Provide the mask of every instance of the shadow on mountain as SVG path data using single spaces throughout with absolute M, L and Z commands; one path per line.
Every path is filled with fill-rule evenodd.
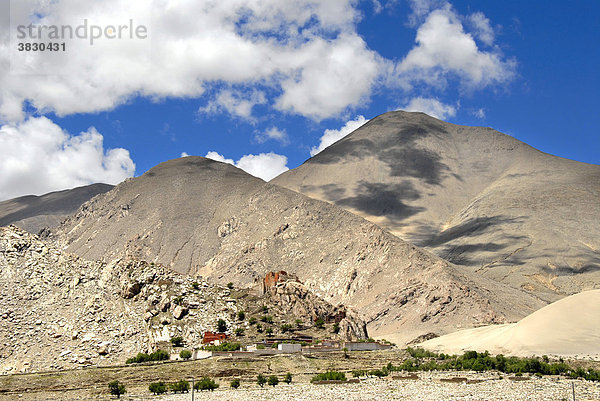
M 431 185 L 440 185 L 443 179 L 450 170 L 448 166 L 442 162 L 441 155 L 433 151 L 418 146 L 417 141 L 428 136 L 438 136 L 446 133 L 442 128 L 433 124 L 421 125 L 409 124 L 398 130 L 394 134 L 386 135 L 384 140 L 360 139 L 354 139 L 351 135 L 339 141 L 326 150 L 318 154 L 310 160 L 312 163 L 329 164 L 345 161 L 352 158 L 361 158 L 374 157 L 386 164 L 390 169 L 390 177 L 412 177 L 420 179 Z M 384 124 L 383 119 L 380 123 L 377 120 L 366 124 L 375 125 Z
M 408 201 L 413 201 L 420 198 L 420 194 L 409 180 L 398 184 L 389 185 L 378 183 L 372 183 L 361 181 L 358 186 L 355 192 L 355 196 L 347 197 L 343 197 L 346 193 L 345 189 L 334 184 L 330 184 L 317 188 L 325 194 L 328 199 L 332 199 L 336 204 L 357 210 L 373 216 L 384 216 L 395 222 L 399 222 L 406 218 L 421 212 L 426 209 L 421 207 L 417 207 L 407 204 Z

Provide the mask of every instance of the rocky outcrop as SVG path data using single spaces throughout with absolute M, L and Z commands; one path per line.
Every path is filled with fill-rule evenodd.
M 364 339 L 368 337 L 366 325 L 359 317 L 357 313 L 351 311 L 346 307 L 342 305 L 335 306 L 325 301 L 313 293 L 293 275 L 289 275 L 284 271 L 267 273 L 262 283 L 262 292 L 269 297 L 272 303 L 279 305 L 283 312 L 294 315 L 305 321 L 313 322 L 320 318 L 327 323 L 337 323 L 340 329 L 338 336 L 346 340 Z

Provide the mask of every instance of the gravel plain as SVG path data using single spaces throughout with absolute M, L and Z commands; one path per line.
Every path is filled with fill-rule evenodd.
M 236 390 L 225 388 L 210 392 L 196 392 L 195 400 L 249 401 L 268 400 L 295 401 L 308 401 L 317 400 L 321 401 L 340 400 L 348 401 L 379 400 L 442 401 L 458 400 L 465 401 L 483 400 L 514 401 L 522 400 L 553 401 L 572 400 L 572 383 L 575 383 L 576 400 L 584 401 L 600 400 L 600 383 L 551 378 L 532 378 L 528 380 L 516 381 L 510 379 L 506 376 L 500 380 L 497 375 L 459 375 L 442 373 L 422 375 L 419 380 L 402 380 L 370 378 L 357 383 L 316 385 L 308 383 L 298 383 L 290 385 L 281 384 L 273 388 L 259 388 L 255 383 L 248 383 Z M 477 383 L 451 383 L 438 381 L 443 377 L 467 377 L 472 380 L 484 380 Z M 191 394 L 162 396 L 160 401 L 182 401 L 191 399 Z M 222 387 L 229 383 L 221 383 Z

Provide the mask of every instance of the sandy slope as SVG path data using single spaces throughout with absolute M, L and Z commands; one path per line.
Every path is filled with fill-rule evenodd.
M 594 359 L 600 359 L 600 290 L 591 290 L 564 298 L 541 309 L 526 317 L 517 323 L 483 327 L 456 332 L 424 342 L 422 346 L 428 349 L 451 353 L 460 353 L 465 350 L 489 351 L 494 354 L 500 353 L 510 355 L 524 356 L 531 355 L 556 355 L 572 357 L 590 357 Z

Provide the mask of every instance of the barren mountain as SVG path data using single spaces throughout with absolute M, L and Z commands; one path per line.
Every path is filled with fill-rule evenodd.
M 279 176 L 271 182 L 292 189 L 316 199 L 327 201 L 347 209 L 381 226 L 399 237 L 433 252 L 450 262 L 467 267 L 486 277 L 550 298 L 555 294 L 563 295 L 600 287 L 600 166 L 581 163 L 545 154 L 511 137 L 489 128 L 460 126 L 446 123 L 423 114 L 397 111 L 377 117 L 298 167 Z
M 198 275 L 220 283 L 232 282 L 244 286 L 251 286 L 268 272 L 284 270 L 296 275 L 307 287 L 333 304 L 343 304 L 356 309 L 368 324 L 369 334 L 405 342 L 428 332 L 444 333 L 463 327 L 516 320 L 544 305 L 543 301 L 525 293 L 472 274 L 399 239 L 371 223 L 338 207 L 262 181 L 230 165 L 198 157 L 187 157 L 162 163 L 140 177 L 128 180 L 107 193 L 94 198 L 58 228 L 56 234 L 69 251 L 91 260 L 102 259 L 108 262 L 124 255 L 163 264 L 183 273 Z
M 171 337 L 181 337 L 188 349 L 201 346 L 203 331 L 215 331 L 218 319 L 226 320 L 229 335 L 237 328 L 252 330 L 247 319 L 241 321 L 236 312 L 245 311 L 248 317 L 263 312 L 263 305 L 274 320 L 273 326 L 277 331 L 280 324 L 292 324 L 299 318 L 309 330 L 316 317 L 337 321 L 340 329 L 339 337 L 345 339 L 365 338 L 364 324 L 353 312 L 342 307 L 336 307 L 311 293 L 302 283 L 294 281 L 279 282 L 266 294 L 256 293 L 252 290 L 238 290 L 212 284 L 179 274 L 168 268 L 131 259 L 117 259 L 109 263 L 87 261 L 58 249 L 50 241 L 45 241 L 14 226 L 0 228 L 0 374 L 59 369 L 90 365 L 108 365 L 121 363 L 140 352 L 150 352 L 160 348 L 169 351 Z
M 76 212 L 82 204 L 89 200 L 96 195 L 109 191 L 114 186 L 106 184 L 94 184 L 67 190 L 54 192 L 39 196 L 29 195 L 0 202 L 0 226 L 4 226 L 12 224 L 22 228 L 32 233 L 38 233 L 43 227 L 53 227 L 60 223 L 64 218 Z

